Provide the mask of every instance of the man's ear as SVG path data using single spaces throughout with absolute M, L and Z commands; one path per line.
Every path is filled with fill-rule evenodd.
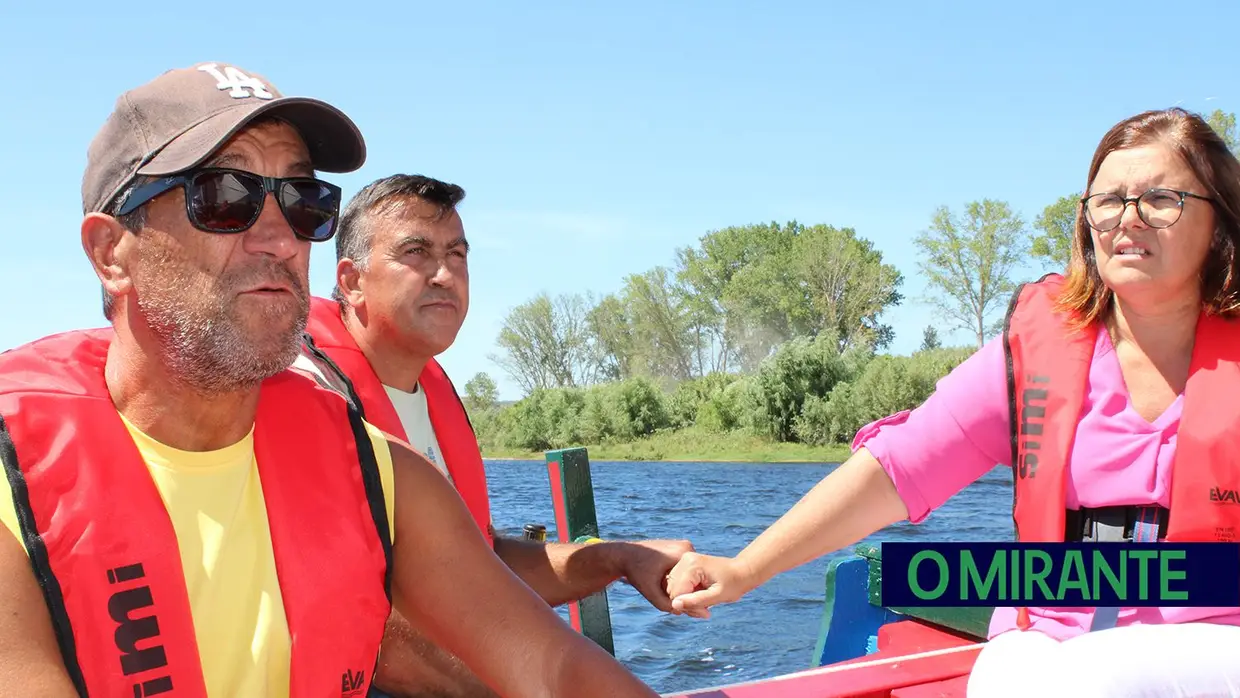
M 126 295 L 132 287 L 128 264 L 136 244 L 135 236 L 129 231 L 114 217 L 100 213 L 90 213 L 83 220 L 81 227 L 81 238 L 83 249 L 107 293 L 114 297 Z
M 336 272 L 337 286 L 342 297 L 349 305 L 355 308 L 363 304 L 364 300 L 364 292 L 360 269 L 351 258 L 343 258 L 338 261 Z

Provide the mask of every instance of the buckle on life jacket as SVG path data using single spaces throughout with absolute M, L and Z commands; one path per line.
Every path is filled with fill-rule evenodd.
M 1138 529 L 1147 530 L 1151 527 L 1156 531 L 1156 540 L 1163 540 L 1168 533 L 1170 511 L 1166 508 L 1156 505 L 1145 506 L 1130 505 L 1066 510 L 1064 541 L 1069 542 L 1107 542 L 1134 541 L 1134 534 Z M 1147 536 L 1143 534 L 1140 539 L 1145 540 Z
M 1157 505 L 1143 506 L 1130 505 L 1094 508 L 1083 508 L 1079 510 L 1066 510 L 1064 541 L 1069 542 L 1123 542 L 1127 541 L 1152 543 L 1166 538 L 1169 527 L 1170 510 Z M 1118 608 L 1101 608 L 1096 610 L 1091 632 L 1114 626 L 1118 615 Z M 1017 607 L 1016 627 L 1025 632 L 1032 626 L 1028 607 Z

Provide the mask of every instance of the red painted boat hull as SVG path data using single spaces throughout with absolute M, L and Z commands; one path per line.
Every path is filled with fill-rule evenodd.
M 873 698 L 964 698 L 968 677 L 982 644 L 973 639 L 913 620 L 887 624 L 878 630 L 878 652 L 851 660 L 775 678 L 674 694 L 674 698 Z

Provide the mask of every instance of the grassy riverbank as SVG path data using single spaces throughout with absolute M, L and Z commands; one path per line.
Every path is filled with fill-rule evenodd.
M 682 430 L 659 432 L 650 436 L 627 442 L 596 444 L 586 444 L 591 460 L 696 461 L 728 461 L 770 463 L 790 462 L 815 462 L 838 463 L 846 459 L 851 453 L 846 445 L 815 447 L 798 443 L 776 442 L 737 432 L 713 433 L 690 428 Z M 545 453 L 483 446 L 483 457 L 490 459 L 522 459 L 543 460 Z

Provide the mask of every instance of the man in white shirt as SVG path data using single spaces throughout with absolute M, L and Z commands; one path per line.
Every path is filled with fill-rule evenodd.
M 314 298 L 303 350 L 295 365 L 359 405 L 368 421 L 423 453 L 453 484 L 498 556 L 524 581 L 553 606 L 587 597 L 619 579 L 625 579 L 658 609 L 671 611 L 664 578 L 684 553 L 694 549 L 688 541 L 601 542 L 597 544 L 539 543 L 493 536 L 484 468 L 475 436 L 457 392 L 434 357 L 451 347 L 468 311 L 468 244 L 457 206 L 465 194 L 459 186 L 422 176 L 401 174 L 380 179 L 363 188 L 343 210 L 336 235 L 337 257 L 335 299 Z M 419 637 L 396 613 L 388 624 L 376 686 L 392 696 L 493 696 L 458 660 Z

